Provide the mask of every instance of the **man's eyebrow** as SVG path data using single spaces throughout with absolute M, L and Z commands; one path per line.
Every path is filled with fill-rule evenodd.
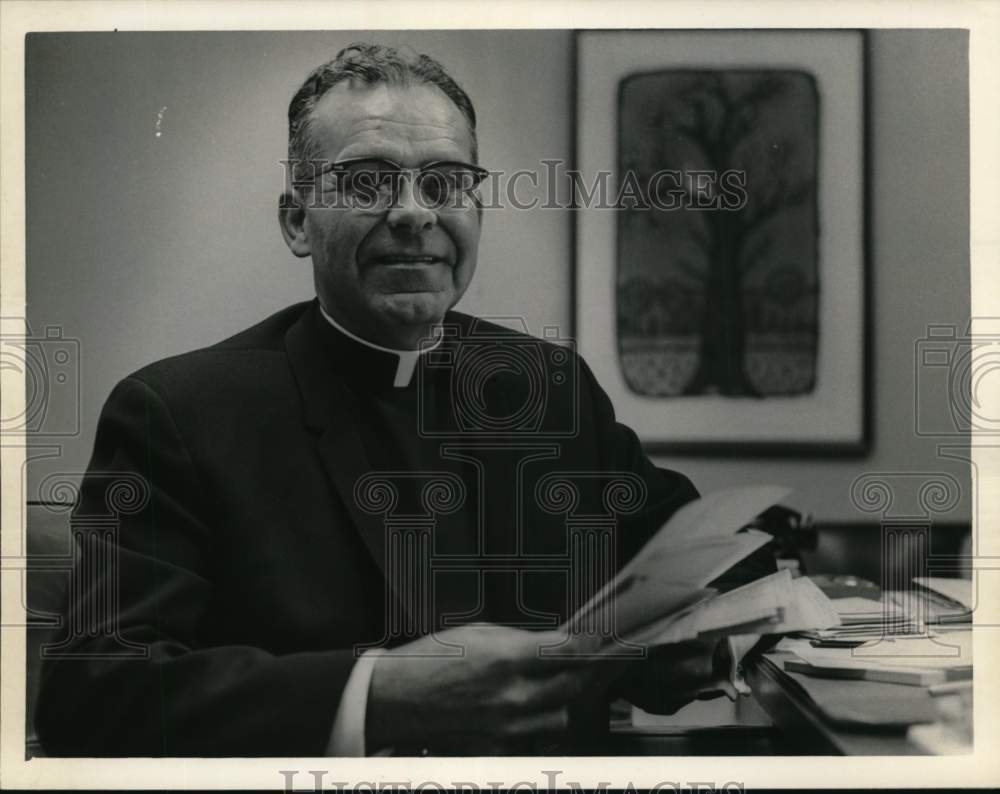
M 449 122 L 438 123 L 431 121 L 408 121 L 394 118 L 387 116 L 369 116 L 367 125 L 363 126 L 363 129 L 374 129 L 378 127 L 380 123 L 385 123 L 410 127 L 431 127 L 441 129 L 455 129 L 453 125 Z
M 398 152 L 389 153 L 387 149 L 363 150 L 359 147 L 358 151 L 351 151 L 349 147 L 332 160 L 332 163 L 362 160 L 382 160 L 406 168 L 420 168 L 433 163 L 442 162 L 473 163 L 473 157 L 471 152 L 457 150 L 449 153 L 443 152 L 420 160 L 411 164 L 404 162 L 405 158 L 400 158 Z
M 439 156 L 426 159 L 414 165 L 409 166 L 390 156 L 375 154 L 362 154 L 343 157 L 337 159 L 331 164 L 367 161 L 379 161 L 404 168 L 420 168 L 439 163 L 451 163 L 472 165 L 472 163 L 463 156 Z

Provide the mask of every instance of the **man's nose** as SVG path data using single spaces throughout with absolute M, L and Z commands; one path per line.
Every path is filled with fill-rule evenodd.
M 396 199 L 389 208 L 386 220 L 390 227 L 405 230 L 416 233 L 431 229 L 437 223 L 437 216 L 435 211 L 429 207 L 419 194 L 412 175 L 402 179 Z

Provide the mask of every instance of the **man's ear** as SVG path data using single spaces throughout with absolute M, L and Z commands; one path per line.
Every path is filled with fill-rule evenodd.
M 311 255 L 311 250 L 305 224 L 306 215 L 302 196 L 294 189 L 286 190 L 279 198 L 278 218 L 283 238 L 293 254 L 299 257 L 305 257 Z

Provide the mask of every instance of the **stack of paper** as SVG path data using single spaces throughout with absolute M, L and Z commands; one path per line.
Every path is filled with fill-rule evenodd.
M 906 635 L 918 632 L 918 626 L 909 615 L 889 598 L 879 601 L 863 598 L 851 597 L 834 599 L 831 602 L 839 618 L 839 625 L 808 632 L 808 636 L 822 644 L 833 645 L 841 644 L 846 645 L 857 644 L 887 635 Z
M 696 637 L 723 636 L 734 634 L 789 633 L 820 626 L 836 625 L 838 618 L 829 601 L 811 581 L 805 578 L 793 579 L 788 570 L 783 570 L 728 592 L 700 602 L 681 612 L 667 617 L 636 636 L 637 641 L 653 644 L 668 644 Z
M 857 679 L 922 686 L 938 685 L 951 681 L 969 680 L 972 676 L 972 655 L 971 632 L 927 636 L 870 641 L 856 648 L 817 648 L 806 639 L 785 637 L 775 649 L 794 655 L 783 660 L 784 667 L 787 671 L 822 677 Z
M 737 531 L 789 493 L 785 488 L 767 486 L 724 490 L 690 503 L 677 512 L 622 570 L 573 616 L 566 627 L 576 637 L 589 637 L 588 652 L 614 652 L 619 646 L 610 642 L 614 637 L 635 644 L 655 645 L 674 643 L 698 637 L 737 634 L 791 632 L 839 625 L 838 615 L 822 592 L 807 579 L 793 579 L 786 569 L 721 595 L 706 586 L 772 539 L 770 535 L 755 530 Z
M 860 625 L 880 621 L 884 619 L 897 620 L 905 617 L 899 608 L 892 603 L 872 600 L 865 598 L 850 597 L 846 598 L 832 599 L 832 603 L 844 625 Z
M 882 637 L 926 636 L 927 625 L 968 624 L 971 619 L 971 584 L 970 580 L 918 577 L 913 580 L 919 588 L 905 591 L 888 591 L 883 593 L 880 601 L 856 597 L 832 599 L 842 625 L 832 629 L 814 631 L 810 635 L 817 643 L 828 646 L 843 645 L 857 645 L 865 641 Z

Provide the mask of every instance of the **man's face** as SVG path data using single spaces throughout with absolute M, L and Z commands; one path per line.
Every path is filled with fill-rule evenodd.
M 293 252 L 312 255 L 316 291 L 325 310 L 351 331 L 377 343 L 395 347 L 413 347 L 463 295 L 475 271 L 480 230 L 479 213 L 471 200 L 434 210 L 414 192 L 412 178 L 406 178 L 396 202 L 380 210 L 344 206 L 335 201 L 315 202 L 306 197 L 302 230 L 305 245 Z M 472 140 L 464 116 L 442 91 L 430 85 L 353 87 L 345 83 L 333 87 L 316 105 L 312 131 L 318 157 L 328 163 L 370 157 L 387 159 L 407 168 L 416 168 L 433 161 L 472 161 Z

